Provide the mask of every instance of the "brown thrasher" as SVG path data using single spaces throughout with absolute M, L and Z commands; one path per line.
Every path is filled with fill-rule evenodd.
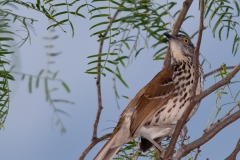
M 195 57 L 194 54 L 194 46 L 190 40 L 190 39 L 183 35 L 179 35 L 173 36 L 167 33 L 163 34 L 168 38 L 170 51 L 172 58 L 172 64 L 161 71 L 144 87 L 138 92 L 125 109 L 120 116 L 118 123 L 108 141 L 99 152 L 96 156 L 94 160 L 110 160 L 116 154 L 123 144 L 137 137 L 141 137 L 141 142 L 140 147 L 144 152 L 154 146 L 161 150 L 162 148 L 158 143 L 167 136 L 174 131 L 177 122 L 181 117 L 190 102 L 191 91 L 193 86 L 194 76 L 194 67 L 193 62 Z M 203 88 L 203 74 L 201 66 L 199 66 L 199 76 L 196 94 L 199 94 Z M 188 118 L 192 117 L 198 108 L 199 102 L 191 112 Z

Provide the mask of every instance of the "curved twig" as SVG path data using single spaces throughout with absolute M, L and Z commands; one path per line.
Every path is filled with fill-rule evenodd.
M 185 0 L 183 3 L 182 9 L 181 10 L 172 28 L 171 34 L 174 35 L 176 35 L 179 31 L 186 15 L 193 1 L 194 0 Z M 169 66 L 171 63 L 171 57 L 170 52 L 168 47 L 164 61 L 164 68 Z

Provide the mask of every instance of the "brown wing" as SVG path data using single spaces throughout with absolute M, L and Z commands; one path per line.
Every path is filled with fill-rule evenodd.
M 134 112 L 132 117 L 132 121 L 130 129 L 130 134 L 135 135 L 139 130 L 146 122 L 148 118 L 154 114 L 157 110 L 163 106 L 170 97 L 172 95 L 174 88 L 174 83 L 172 79 L 174 70 L 172 66 L 168 67 L 168 68 L 164 69 L 157 74 L 142 90 L 145 92 L 141 95 L 140 99 L 138 96 L 138 101 L 135 106 Z

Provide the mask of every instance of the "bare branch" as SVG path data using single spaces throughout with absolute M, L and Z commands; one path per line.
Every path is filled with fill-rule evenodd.
M 177 151 L 173 160 L 177 160 L 186 155 L 192 150 L 193 150 L 209 141 L 212 138 L 220 131 L 230 124 L 234 122 L 235 121 L 240 118 L 240 110 L 237 111 L 222 121 L 219 121 L 212 129 L 207 132 L 204 133 L 203 136 L 192 142 L 188 144 L 183 146 Z
M 222 66 L 204 75 L 204 79 L 205 78 L 209 76 L 222 70 L 223 70 Z M 236 66 L 225 66 L 225 63 L 224 65 L 226 69 L 232 69 Z
M 92 139 L 98 138 L 97 137 L 97 129 L 101 113 L 103 107 L 102 107 L 101 90 L 101 66 L 100 68 L 101 64 L 101 56 L 98 57 L 98 62 L 97 66 L 98 66 L 97 72 L 99 73 L 97 76 L 96 84 L 97 88 L 98 100 L 98 110 L 96 116 L 96 118 L 94 124 L 93 135 Z M 107 28 L 108 29 L 110 29 L 112 25 L 114 20 L 115 20 L 117 16 L 120 11 L 118 10 L 117 10 L 112 18 L 110 18 L 110 22 Z M 104 40 L 100 42 L 99 52 L 97 53 L 101 54 L 102 52 L 104 41 Z M 108 30 L 102 35 L 101 36 L 101 37 L 105 37 L 108 34 L 109 30 Z M 122 6 L 124 3 L 125 2 L 122 2 Z
M 82 160 L 91 149 L 100 141 L 101 141 L 101 138 L 97 138 L 97 130 L 99 122 L 102 109 L 103 109 L 102 104 L 101 87 L 101 56 L 99 56 L 97 65 L 98 67 L 97 71 L 99 74 L 97 75 L 96 82 L 97 89 L 98 101 L 98 108 L 94 124 L 93 130 L 93 134 L 91 143 L 89 145 L 84 151 L 81 155 L 79 159 Z M 108 34 L 109 30 L 111 27 L 113 23 L 113 22 L 116 18 L 120 11 L 118 10 L 117 10 L 114 15 L 114 16 L 110 18 L 110 21 L 108 26 L 107 27 L 107 31 L 99 36 L 100 37 L 104 37 Z M 100 55 L 102 52 L 104 41 L 104 40 L 100 42 L 99 50 L 98 54 Z M 122 1 L 122 5 L 126 2 Z
M 92 140 L 88 147 L 83 151 L 81 156 L 80 156 L 79 160 L 84 160 L 85 157 L 88 153 L 95 145 L 101 141 L 102 141 L 110 137 L 112 133 L 108 133 L 110 134 L 103 135 L 102 137 L 94 139 L 95 140 Z
M 176 143 L 179 135 L 182 129 L 185 124 L 188 117 L 194 107 L 198 101 L 197 102 L 192 100 L 191 101 L 189 105 L 184 112 L 182 116 L 178 122 L 175 129 L 174 133 L 170 142 L 169 146 L 164 154 L 164 158 L 162 159 L 167 159 L 173 154 Z M 196 93 L 197 86 L 199 75 L 198 76 L 199 70 L 199 59 L 198 61 L 199 55 L 199 51 L 201 43 L 203 29 L 204 27 L 203 23 L 204 5 L 204 0 L 201 0 L 200 5 L 200 18 L 199 33 L 196 47 L 194 51 L 195 58 L 194 59 L 194 72 L 195 70 L 194 78 L 195 80 L 193 84 L 192 94 L 191 92 L 192 97 L 194 97 Z
M 193 1 L 194 0 L 185 0 L 183 3 L 183 5 L 181 10 L 172 28 L 171 34 L 174 35 L 176 35 L 179 31 L 186 15 Z M 169 66 L 171 63 L 171 58 L 169 49 L 168 47 L 166 54 L 164 62 L 164 68 Z
M 235 106 L 230 109 L 220 120 L 222 120 L 226 118 L 226 117 L 230 115 L 230 114 L 236 107 L 240 105 L 240 102 L 238 102 Z
M 225 160 L 236 160 L 236 155 L 237 157 L 238 152 L 240 152 L 240 139 L 239 139 L 236 146 L 234 150 Z

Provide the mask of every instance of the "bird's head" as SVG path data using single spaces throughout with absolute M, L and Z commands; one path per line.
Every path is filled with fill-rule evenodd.
M 194 56 L 194 46 L 192 42 L 191 42 L 189 38 L 184 35 L 178 34 L 180 35 L 173 36 L 167 33 L 164 33 L 164 35 L 168 38 L 169 42 L 170 51 L 173 59 L 175 61 L 192 61 Z

